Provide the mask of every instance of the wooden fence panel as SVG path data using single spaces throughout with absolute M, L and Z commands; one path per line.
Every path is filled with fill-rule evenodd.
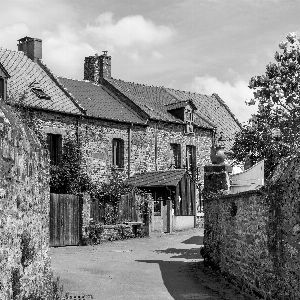
M 74 195 L 59 194 L 55 194 L 51 193 L 50 196 L 50 246 L 55 246 L 78 245 L 80 242 L 80 235 L 82 212 L 82 207 L 81 203 L 82 199 L 78 196 Z
M 122 195 L 120 200 L 119 207 L 119 222 L 129 221 L 134 222 L 138 221 L 138 216 L 136 204 L 136 197 L 140 197 L 141 196 L 137 195 L 130 193 L 131 194 Z

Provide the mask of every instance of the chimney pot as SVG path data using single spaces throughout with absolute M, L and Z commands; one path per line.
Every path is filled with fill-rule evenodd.
M 42 40 L 40 39 L 28 37 L 27 36 L 18 40 L 18 51 L 23 51 L 26 56 L 35 62 L 38 60 L 42 59 Z

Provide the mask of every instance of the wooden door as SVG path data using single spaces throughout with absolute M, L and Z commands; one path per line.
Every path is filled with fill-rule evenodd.
M 50 228 L 50 246 L 57 246 L 78 245 L 80 242 L 81 216 L 82 208 L 82 201 L 81 197 L 75 195 L 61 194 L 56 194 L 50 193 L 50 220 L 49 224 Z

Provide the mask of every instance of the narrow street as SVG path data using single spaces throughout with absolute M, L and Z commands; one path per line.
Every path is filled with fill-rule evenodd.
M 92 295 L 94 299 L 151 299 L 155 300 L 180 299 L 194 299 L 217 300 L 222 299 L 239 300 L 254 299 L 249 296 L 245 296 L 218 276 L 203 271 L 203 265 L 199 250 L 203 242 L 203 230 L 196 229 L 168 235 L 161 234 L 142 239 L 132 239 L 123 241 L 109 242 L 96 246 L 51 248 L 52 265 L 56 275 L 59 276 L 64 286 L 64 291 L 76 295 Z

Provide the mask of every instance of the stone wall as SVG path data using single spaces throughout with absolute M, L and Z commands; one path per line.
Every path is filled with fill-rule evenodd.
M 48 159 L 36 136 L 24 124 L 12 109 L 0 102 L 0 223 L 0 299 L 51 299 L 47 295 L 50 284 L 49 280 L 51 276 L 50 263 L 47 253 L 49 240 L 48 226 L 49 218 L 49 208 Z
M 206 263 L 218 269 L 234 282 L 246 289 L 262 296 L 266 299 L 300 299 L 300 174 L 300 155 L 288 159 L 280 164 L 274 176 L 267 187 L 262 191 L 252 191 L 231 195 L 210 194 L 207 190 L 204 204 L 205 222 L 204 226 L 205 230 L 203 254 Z
M 91 224 L 87 229 L 87 236 L 84 240 L 85 244 L 99 244 L 103 242 L 111 241 L 120 240 L 131 238 L 137 238 L 149 236 L 149 231 L 146 225 L 142 225 L 138 227 L 127 224 L 106 225 L 95 223 L 97 224 Z

